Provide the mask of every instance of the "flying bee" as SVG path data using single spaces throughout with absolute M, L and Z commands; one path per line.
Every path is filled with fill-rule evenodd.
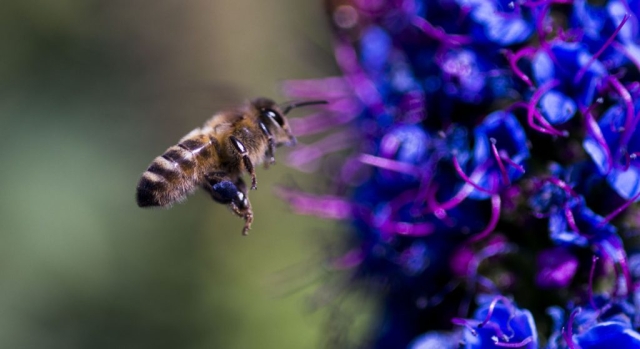
M 200 185 L 216 202 L 228 205 L 234 213 L 245 220 L 243 235 L 247 235 L 253 220 L 253 213 L 248 196 L 247 186 L 242 178 L 243 173 L 249 173 L 251 177 L 251 189 L 257 189 L 255 167 L 263 162 L 267 166 L 275 163 L 275 148 L 282 145 L 291 146 L 296 145 L 296 139 L 292 133 L 285 116 L 294 108 L 311 105 L 326 104 L 326 101 L 311 101 L 285 104 L 280 106 L 268 98 L 258 98 L 239 107 L 213 115 L 203 126 L 192 131 L 154 160 L 143 174 L 137 186 L 136 200 L 139 207 L 167 206 L 182 201 Z

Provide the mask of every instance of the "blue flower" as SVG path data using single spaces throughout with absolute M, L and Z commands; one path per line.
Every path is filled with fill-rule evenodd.
M 554 125 L 565 123 L 574 116 L 579 106 L 589 106 L 594 102 L 596 94 L 596 88 L 601 84 L 602 80 L 608 73 L 604 66 L 598 60 L 592 61 L 592 56 L 581 43 L 567 42 L 556 40 L 551 43 L 550 50 L 538 50 L 532 61 L 532 74 L 543 94 L 539 97 L 541 112 L 548 122 Z
M 375 165 L 378 169 L 376 172 L 377 181 L 383 189 L 388 189 L 397 193 L 398 190 L 405 189 L 418 185 L 424 171 L 434 171 L 423 166 L 428 166 L 430 156 L 436 156 L 433 151 L 435 144 L 431 136 L 427 134 L 423 128 L 417 125 L 399 125 L 391 129 L 381 138 L 377 153 L 377 157 L 369 156 L 363 156 L 362 161 Z
M 409 349 L 459 349 L 459 342 L 461 338 L 460 334 L 456 333 L 450 333 L 438 332 L 432 331 L 418 337 L 410 344 Z
M 591 242 L 599 241 L 610 237 L 616 235 L 616 228 L 605 221 L 603 217 L 597 215 L 587 207 L 585 205 L 583 200 L 578 200 L 573 205 L 567 206 L 562 210 L 558 210 L 550 215 L 549 222 L 549 230 L 552 241 L 560 245 L 564 245 L 585 247 L 589 247 Z
M 602 258 L 615 264 L 619 264 L 626 279 L 627 285 L 631 284 L 631 280 L 627 263 L 626 253 L 621 239 L 617 233 L 616 227 L 608 223 L 605 218 L 596 214 L 590 209 L 586 207 L 583 200 L 576 200 L 571 204 L 564 207 L 564 209 L 553 212 L 549 218 L 549 228 L 551 240 L 555 243 L 562 246 L 573 246 L 594 249 Z
M 497 44 L 501 46 L 506 46 L 523 43 L 530 38 L 534 31 L 534 24 L 533 17 L 528 9 L 520 7 L 516 8 L 516 2 L 504 1 L 478 0 L 457 0 L 456 2 L 462 7 L 468 9 L 470 18 L 477 27 L 472 28 L 471 32 L 474 39 L 480 42 L 488 42 Z
M 590 133 L 582 143 L 585 149 L 613 189 L 623 198 L 629 200 L 640 200 L 640 142 L 640 127 L 638 127 L 638 115 L 640 115 L 640 103 L 637 103 L 634 109 L 631 105 L 615 105 L 607 110 L 597 124 L 598 129 Z
M 553 319 L 555 324 L 553 333 L 548 344 L 548 349 L 602 349 L 611 348 L 628 349 L 640 347 L 640 333 L 634 330 L 629 318 L 624 312 L 630 308 L 623 303 L 612 303 L 606 304 L 608 309 L 581 308 L 577 307 L 571 313 L 565 325 L 563 321 L 564 313 L 560 308 L 552 308 L 548 312 Z
M 629 11 L 637 7 L 622 1 L 609 1 L 603 6 L 590 4 L 587 0 L 575 0 L 573 7 L 573 11 L 570 18 L 570 27 L 582 35 L 581 42 L 585 44 L 592 54 L 599 54 L 599 60 L 605 63 L 608 69 L 618 68 L 629 63 L 631 58 L 637 61 L 640 57 L 637 47 L 637 28 L 633 28 L 631 24 L 625 25 L 628 19 Z
M 612 348 L 621 349 L 625 349 L 640 348 L 640 333 L 636 332 L 629 323 L 616 322 L 612 321 L 610 322 L 603 322 L 594 326 L 580 334 L 573 337 L 573 340 L 578 344 L 581 349 L 608 349 Z
M 484 199 L 508 186 L 524 174 L 524 161 L 528 159 L 530 155 L 527 146 L 527 139 L 523 129 L 512 113 L 497 111 L 487 116 L 482 123 L 474 131 L 474 140 L 473 159 L 474 171 L 478 171 L 483 174 L 480 179 L 474 186 L 475 190 L 469 195 L 470 198 L 479 199 Z
M 491 298 L 487 297 L 475 312 L 472 320 L 456 320 L 455 322 L 459 324 L 467 324 L 463 336 L 464 348 L 469 349 L 484 349 L 510 345 L 513 347 L 528 349 L 535 349 L 538 345 L 537 331 L 533 317 L 527 309 L 521 309 L 516 307 L 512 302 L 501 296 Z

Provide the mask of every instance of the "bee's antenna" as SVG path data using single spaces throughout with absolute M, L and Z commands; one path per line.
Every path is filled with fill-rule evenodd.
M 310 101 L 294 102 L 290 102 L 284 107 L 283 108 L 283 114 L 285 115 L 289 113 L 292 109 L 305 106 L 314 105 L 327 104 L 330 102 L 323 100 L 319 100 L 317 101 Z

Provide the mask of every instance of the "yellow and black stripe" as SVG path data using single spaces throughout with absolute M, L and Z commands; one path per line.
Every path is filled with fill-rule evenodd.
M 167 206 L 175 202 L 182 200 L 200 184 L 205 174 L 215 169 L 218 163 L 218 153 L 219 147 L 218 142 L 214 137 L 198 132 L 192 132 L 189 136 L 185 137 L 179 144 L 171 147 L 160 156 L 155 159 L 144 173 L 138 183 L 136 197 L 139 207 L 160 206 Z

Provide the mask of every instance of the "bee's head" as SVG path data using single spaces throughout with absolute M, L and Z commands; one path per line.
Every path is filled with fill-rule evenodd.
M 256 109 L 259 114 L 259 120 L 264 124 L 278 146 L 281 145 L 293 146 L 297 143 L 296 139 L 293 135 L 286 116 L 287 113 L 294 108 L 307 105 L 320 104 L 325 104 L 328 102 L 322 101 L 292 103 L 287 103 L 282 107 L 278 105 L 272 100 L 265 98 L 259 98 L 252 101 L 252 104 Z
M 287 119 L 284 112 L 282 110 L 274 101 L 266 98 L 260 98 L 252 101 L 252 105 L 257 109 L 259 119 L 273 138 L 277 146 L 284 145 L 291 146 L 296 144 L 296 139 L 293 135 Z

